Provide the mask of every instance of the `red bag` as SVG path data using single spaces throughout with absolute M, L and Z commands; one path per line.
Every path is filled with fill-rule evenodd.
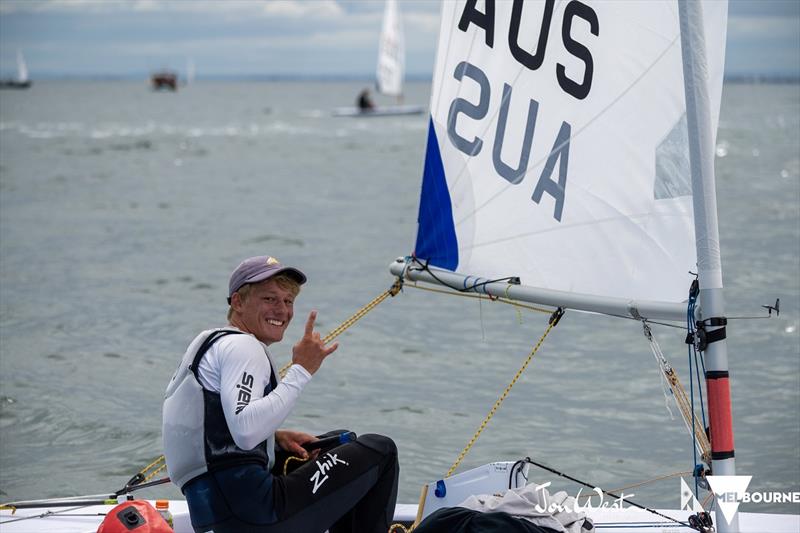
M 99 533 L 173 533 L 172 529 L 167 522 L 155 508 L 148 502 L 144 500 L 132 500 L 121 503 L 110 510 L 96 532 Z

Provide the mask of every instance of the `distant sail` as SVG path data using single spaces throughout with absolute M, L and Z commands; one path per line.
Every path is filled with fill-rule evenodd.
M 195 66 L 194 62 L 192 58 L 188 58 L 186 65 L 186 84 L 189 85 L 194 83 L 195 77 Z
M 377 89 L 380 93 L 392 96 L 400 96 L 403 92 L 403 88 L 405 64 L 405 49 L 402 23 L 397 5 L 395 0 L 386 0 L 382 29 L 379 44 L 379 49 L 377 69 Z
M 461 0 L 443 3 L 442 24 L 431 96 L 431 119 L 421 198 L 415 256 L 440 267 L 487 278 L 518 276 L 525 285 L 587 294 L 669 302 L 684 301 L 696 262 L 678 10 L 677 1 L 527 2 L 478 2 Z M 704 0 L 703 7 L 714 138 L 719 115 L 726 34 L 727 2 Z
M 24 83 L 28 82 L 29 78 L 28 69 L 21 51 L 17 49 L 17 82 Z

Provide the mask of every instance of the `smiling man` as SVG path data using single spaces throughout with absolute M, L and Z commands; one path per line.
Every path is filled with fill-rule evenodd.
M 393 516 L 397 490 L 398 467 L 396 446 L 388 437 L 366 434 L 353 441 L 309 454 L 304 447 L 319 439 L 307 433 L 277 429 L 290 413 L 301 392 L 327 356 L 337 350 L 338 344 L 326 346 L 314 328 L 316 311 L 310 312 L 302 339 L 293 348 L 292 365 L 281 381 L 267 347 L 281 340 L 293 316 L 294 301 L 307 277 L 297 268 L 285 266 L 271 256 L 246 258 L 233 272 L 229 282 L 227 327 L 204 331 L 192 341 L 166 391 L 163 412 L 163 440 L 169 476 L 186 496 L 194 529 L 198 532 L 323 532 L 386 532 Z M 292 454 L 308 461 L 284 476 L 284 460 L 276 460 L 276 454 L 283 457 Z

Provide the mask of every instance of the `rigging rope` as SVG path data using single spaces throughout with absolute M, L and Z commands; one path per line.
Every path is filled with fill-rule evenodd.
M 695 278 L 690 287 L 687 309 L 687 327 L 689 334 L 687 338 L 690 385 L 691 408 L 692 426 L 696 428 L 697 422 L 694 406 L 694 374 L 697 372 L 697 387 L 699 392 L 702 414 L 703 428 L 706 424 L 704 404 L 702 394 L 702 382 L 700 378 L 697 362 L 700 349 L 700 339 L 696 330 L 695 314 L 697 299 L 700 292 L 699 279 Z M 699 496 L 699 488 L 700 482 L 698 473 L 703 471 L 702 465 L 698 464 L 697 457 L 698 436 L 696 430 L 692 433 L 693 441 L 693 451 L 695 490 L 695 497 Z M 707 464 L 711 464 L 710 444 L 708 454 L 703 453 L 703 459 Z M 693 371 L 693 359 L 695 373 Z M 705 430 L 702 434 L 705 438 Z
M 679 520 L 661 513 L 661 512 L 638 504 L 628 499 L 624 499 L 623 496 L 618 495 L 614 492 L 604 490 L 594 485 L 578 479 L 552 468 L 532 460 L 528 456 L 524 460 L 529 463 L 564 478 L 577 483 L 593 490 L 597 490 L 605 494 L 615 498 L 621 501 L 626 501 L 633 506 L 661 517 L 667 519 L 672 522 L 700 531 L 700 529 L 693 524 L 693 517 L 695 520 L 698 518 L 690 516 L 688 523 Z
M 675 472 L 667 474 L 625 486 L 612 489 L 609 489 L 608 492 L 615 493 L 620 493 L 630 489 L 635 488 L 659 481 L 676 477 L 693 474 L 693 471 L 684 471 L 682 472 Z M 591 498 L 596 495 L 591 493 L 579 495 L 579 498 Z
M 511 389 L 525 370 L 550 332 L 558 323 L 564 312 L 562 308 L 558 308 L 552 315 L 544 332 L 509 384 L 483 420 L 473 436 L 459 455 L 444 477 L 445 479 L 451 476 L 458 467 L 508 395 Z
M 702 459 L 708 463 L 711 458 L 711 446 L 705 431 L 694 414 L 694 407 L 679 379 L 677 374 L 663 354 L 646 320 L 642 320 L 644 335 L 648 339 L 651 350 L 670 389 L 677 406 L 680 411 L 688 431 L 693 435 L 693 445 L 700 450 Z
M 520 308 L 551 314 L 547 327 L 542 335 L 507 387 L 495 403 L 480 425 L 476 432 L 459 455 L 447 473 L 443 478 L 449 478 L 458 467 L 508 395 L 511 389 L 525 370 L 550 332 L 558 323 L 565 311 L 559 307 L 555 312 L 545 309 L 519 303 L 508 297 L 504 298 L 498 297 L 485 296 L 478 294 L 466 294 L 454 288 L 456 292 L 419 286 L 415 283 L 405 286 L 427 291 L 455 296 L 459 296 L 504 303 L 516 307 L 518 314 Z M 423 487 L 423 495 L 420 499 L 417 519 L 408 527 L 400 523 L 394 523 L 389 528 L 388 533 L 399 531 L 410 533 L 415 530 L 421 518 L 421 511 L 424 505 L 426 487 Z
M 134 478 L 134 479 L 140 475 L 143 476 L 141 481 L 138 483 L 146 482 L 153 478 L 157 474 L 166 468 L 165 457 L 166 456 L 162 455 L 155 460 L 151 463 L 142 469 Z
M 370 311 L 389 297 L 393 297 L 400 292 L 403 286 L 403 280 L 399 277 L 392 286 L 386 291 L 377 297 L 360 309 L 336 328 L 325 336 L 322 340 L 323 344 L 327 344 L 353 325 Z M 292 364 L 291 361 L 279 370 L 279 374 L 282 379 Z

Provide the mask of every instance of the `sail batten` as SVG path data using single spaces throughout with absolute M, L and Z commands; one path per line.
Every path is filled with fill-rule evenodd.
M 678 10 L 675 0 L 654 1 L 552 2 L 533 4 L 498 2 L 479 4 L 462 0 L 444 3 L 432 94 L 428 156 L 441 161 L 441 172 L 423 176 L 423 196 L 433 183 L 446 186 L 447 193 L 421 199 L 415 256 L 443 268 L 493 279 L 514 272 L 526 285 L 628 300 L 683 302 L 697 268 L 688 159 L 688 146 Z M 712 124 L 716 128 L 721 91 L 726 10 L 713 6 L 703 25 L 708 38 Z M 442 241 L 439 236 L 452 234 L 454 238 Z M 443 241 L 446 251 L 436 248 Z

